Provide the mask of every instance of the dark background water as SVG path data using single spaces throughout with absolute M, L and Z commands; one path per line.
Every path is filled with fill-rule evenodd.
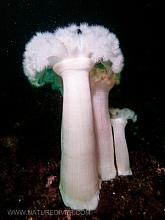
M 121 75 L 121 83 L 110 91 L 109 106 L 120 108 L 129 108 L 135 111 L 138 116 L 136 124 L 129 122 L 126 127 L 126 136 L 129 152 L 131 168 L 133 172 L 133 177 L 117 177 L 112 181 L 102 182 L 99 204 L 97 209 L 85 219 L 105 219 L 133 220 L 146 219 L 165 219 L 165 132 L 165 112 L 164 59 L 164 0 L 126 0 L 122 1 L 116 0 L 79 0 L 75 1 L 61 0 L 0 0 L 0 38 L 1 42 L 0 51 L 1 64 L 0 73 L 0 175 L 1 179 L 0 196 L 0 208 L 1 212 L 0 219 L 47 219 L 51 216 L 32 215 L 26 216 L 21 214 L 9 216 L 6 210 L 64 210 L 68 209 L 63 203 L 59 190 L 60 172 L 60 153 L 62 98 L 59 91 L 53 90 L 49 84 L 39 89 L 32 87 L 23 73 L 22 66 L 22 56 L 26 44 L 36 32 L 52 31 L 58 27 L 62 27 L 72 23 L 86 22 L 90 24 L 103 25 L 118 36 L 125 59 L 125 65 Z M 46 188 L 48 178 L 53 178 L 53 183 Z M 86 217 L 73 215 L 71 219 L 83 219 Z M 67 218 L 62 215 L 58 219 Z M 54 215 L 52 219 L 57 219 Z
M 103 0 L 75 1 L 57 0 L 53 1 L 41 0 L 2 0 L 0 9 L 1 19 L 0 21 L 1 39 L 2 44 L 0 49 L 1 55 L 0 100 L 1 111 L 0 118 L 1 136 L 9 132 L 14 128 L 26 135 L 26 141 L 32 137 L 34 141 L 47 141 L 53 135 L 60 143 L 60 128 L 61 118 L 62 98 L 58 91 L 52 91 L 50 85 L 37 89 L 31 86 L 24 75 L 22 69 L 22 55 L 26 44 L 36 32 L 52 31 L 58 27 L 66 26 L 70 23 L 75 23 L 86 22 L 90 24 L 94 24 L 103 25 L 111 31 L 115 33 L 119 39 L 121 48 L 125 58 L 125 66 L 122 72 L 121 84 L 112 89 L 109 100 L 110 106 L 122 108 L 126 107 L 135 111 L 138 116 L 138 120 L 133 129 L 136 137 L 132 140 L 135 145 L 141 144 L 141 141 L 153 148 L 156 142 L 163 146 L 164 141 L 165 125 L 165 103 L 164 96 L 165 92 L 164 79 L 164 41 L 163 36 L 164 22 L 163 1 L 127 1 L 109 1 Z

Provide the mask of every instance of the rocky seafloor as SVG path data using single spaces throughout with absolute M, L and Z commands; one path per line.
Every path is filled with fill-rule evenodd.
M 157 220 L 165 219 L 165 157 L 164 148 L 165 144 L 162 140 L 158 143 L 146 140 L 142 138 L 137 124 L 128 123 L 126 133 L 129 151 L 131 168 L 134 175 L 128 177 L 124 176 L 117 177 L 114 180 L 102 182 L 99 204 L 95 211 L 74 211 L 66 207 L 63 202 L 59 191 L 60 163 L 61 152 L 60 147 L 60 129 L 61 111 L 55 111 L 50 94 L 41 101 L 30 107 L 31 111 L 26 111 L 27 114 L 17 115 L 8 120 L 0 137 L 0 171 L 1 169 L 0 208 L 1 212 L 0 219 L 4 220 L 9 219 L 17 220 L 22 219 L 32 220 L 41 219 L 78 219 L 105 220 L 111 219 L 115 220 L 130 219 L 135 220 L 148 219 Z M 63 105 L 60 98 L 58 105 Z M 49 102 L 50 106 L 47 107 Z

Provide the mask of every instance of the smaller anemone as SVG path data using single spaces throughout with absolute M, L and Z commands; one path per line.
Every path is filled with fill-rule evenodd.
M 118 173 L 119 177 L 121 175 L 127 176 L 128 175 L 132 175 L 132 172 L 130 166 L 129 156 L 126 139 L 125 136 L 125 127 L 127 123 L 128 120 L 132 120 L 134 123 L 137 119 L 137 115 L 131 110 L 127 108 L 122 109 L 118 109 L 112 108 L 110 110 L 111 124 L 113 128 L 114 143 L 115 149 L 116 166 L 117 166 Z

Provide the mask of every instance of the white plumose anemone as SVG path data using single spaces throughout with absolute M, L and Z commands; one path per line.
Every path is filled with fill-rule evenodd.
M 93 110 L 94 121 L 94 125 L 96 138 L 96 145 L 98 160 L 98 169 L 99 177 L 104 181 L 110 180 L 116 177 L 116 170 L 114 158 L 114 148 L 112 132 L 111 123 L 109 115 L 109 111 L 108 102 L 109 92 L 113 87 L 114 85 L 119 83 L 119 79 L 117 75 L 119 75 L 112 72 L 111 67 L 107 68 L 106 69 L 107 64 L 105 63 L 101 63 L 103 64 L 95 65 L 95 66 L 90 72 L 90 76 L 91 94 Z
M 110 60 L 112 71 L 116 73 L 120 72 L 123 66 L 123 56 L 119 47 L 119 42 L 115 35 L 102 26 L 89 26 L 85 22 L 79 26 L 74 24 L 67 27 L 56 29 L 54 33 L 37 33 L 26 46 L 24 56 L 23 65 L 24 73 L 28 78 L 32 85 L 39 87 L 47 83 L 52 83 L 53 88 L 58 88 L 63 94 L 62 138 L 61 143 L 62 152 L 60 182 L 60 191 L 65 205 L 73 209 L 83 209 L 94 210 L 98 204 L 101 181 L 98 177 L 98 173 L 95 134 L 94 129 L 93 115 L 89 80 L 89 71 L 93 68 L 95 63 L 102 61 L 108 63 Z
M 137 117 L 135 113 L 131 110 L 127 108 L 121 109 L 117 109 L 111 108 L 110 110 L 111 122 L 113 129 L 114 140 L 115 150 L 116 163 L 119 177 L 121 175 L 127 176 L 128 175 L 132 175 L 132 172 L 130 166 L 129 156 L 126 139 L 125 136 L 125 128 L 128 119 L 132 120 L 134 123 L 137 119 Z

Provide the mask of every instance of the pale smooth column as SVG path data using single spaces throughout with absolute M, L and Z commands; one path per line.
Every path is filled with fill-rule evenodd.
M 132 175 L 132 172 L 130 168 L 130 164 L 128 150 L 125 135 L 125 127 L 127 123 L 127 120 L 122 118 L 117 118 L 115 119 L 111 119 L 111 123 L 113 127 L 114 143 L 115 147 L 115 151 L 116 163 L 119 177 L 121 175 L 127 176 L 125 175 Z
M 95 139 L 93 123 L 93 117 L 91 101 L 91 97 L 89 83 L 89 72 L 93 65 L 90 59 L 86 58 L 76 58 L 72 59 L 66 60 L 53 66 L 53 70 L 62 77 L 64 89 L 63 102 L 62 129 L 62 153 L 61 162 L 60 185 L 60 191 L 65 205 L 70 207 L 73 209 L 84 209 L 93 210 L 97 207 L 99 198 L 100 181 L 98 177 L 97 166 L 97 159 L 95 145 Z
M 109 114 L 108 99 L 110 89 L 112 88 L 114 84 L 109 83 L 109 85 L 106 81 L 102 80 L 101 81 L 95 82 L 93 86 L 91 88 L 91 92 L 93 109 L 95 130 L 97 146 L 98 168 L 98 173 L 100 178 L 105 181 L 112 179 L 116 177 L 116 170 L 114 160 L 114 149 L 112 131 L 111 123 Z

